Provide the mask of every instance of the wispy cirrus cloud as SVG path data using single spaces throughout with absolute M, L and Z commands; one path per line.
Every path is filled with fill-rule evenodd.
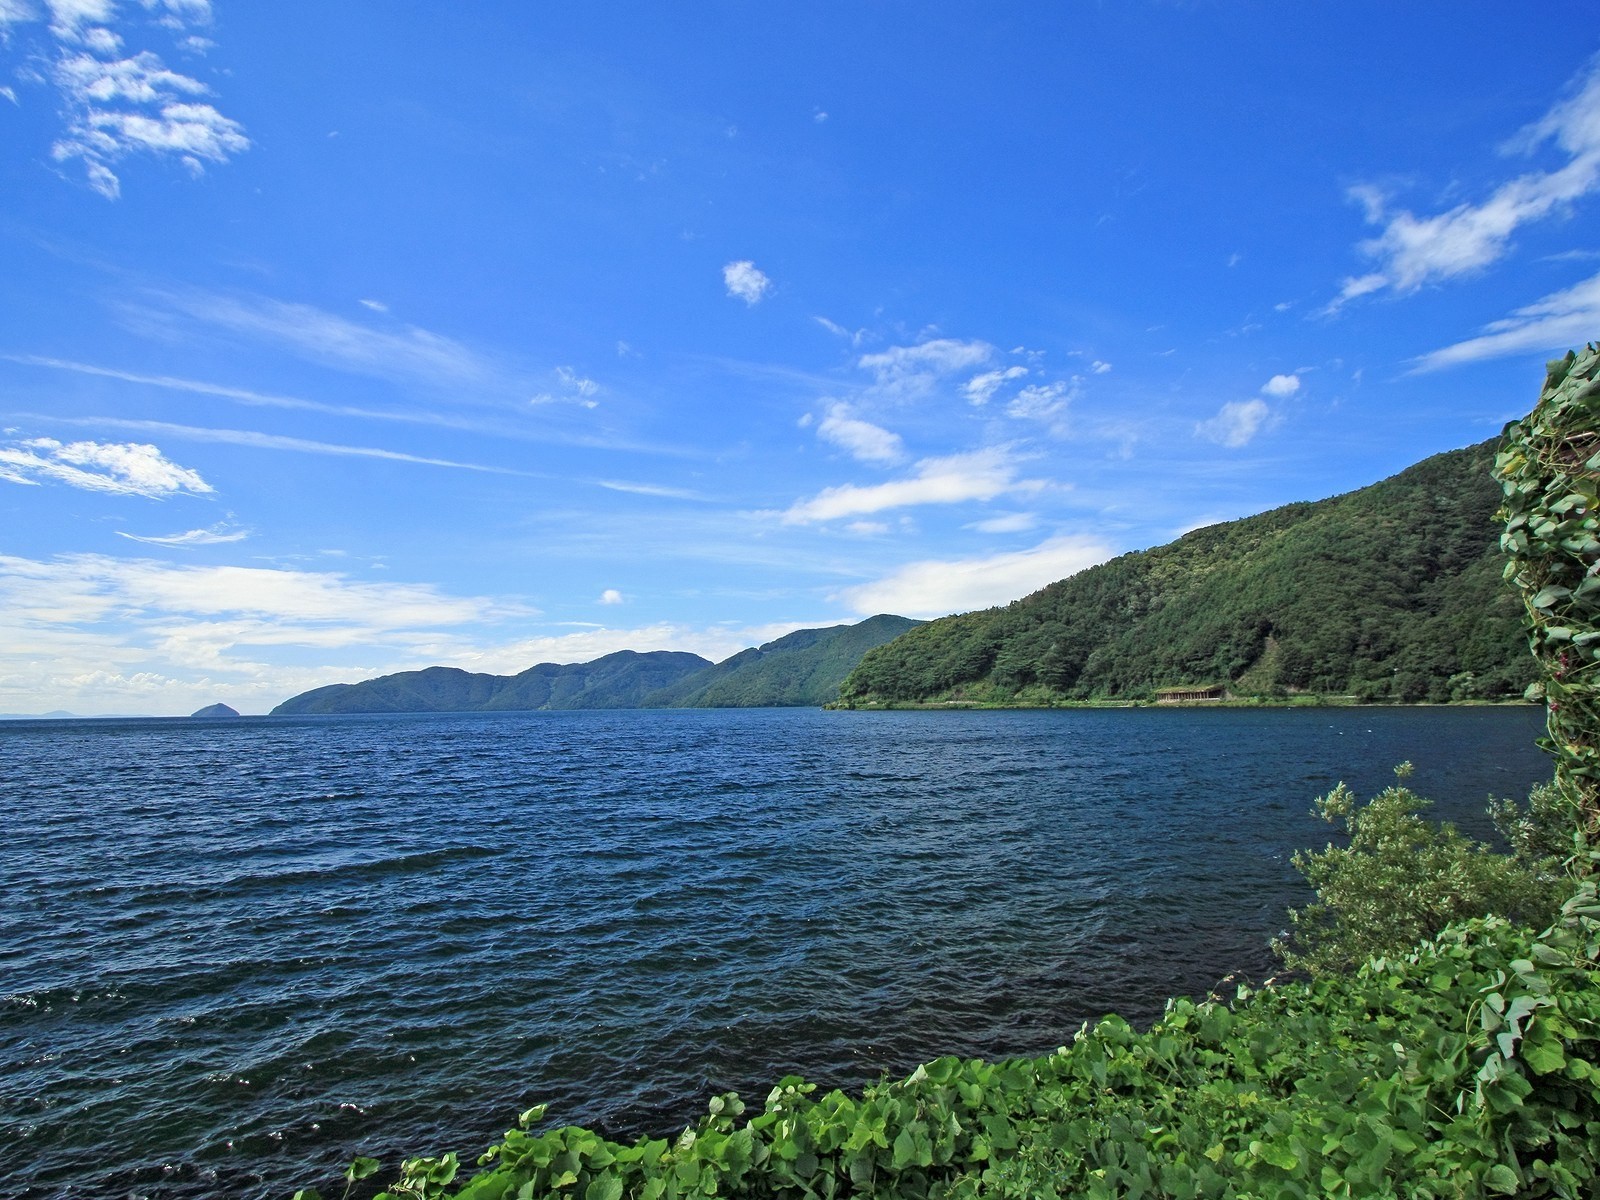
M 1479 335 L 1426 354 L 1414 361 L 1414 373 L 1430 372 L 1469 362 L 1522 353 L 1560 351 L 1600 339 L 1600 275 L 1596 275 L 1572 287 L 1552 294 L 1516 310 L 1510 316 L 1487 324 Z
M 1028 368 L 1018 365 L 1014 365 L 1006 368 L 984 372 L 974 376 L 965 383 L 963 390 L 971 404 L 981 406 L 987 404 L 1004 384 L 1010 381 L 1026 377 L 1029 373 Z
M 657 498 L 696 501 L 704 501 L 707 497 L 702 493 L 693 490 L 673 486 L 622 480 L 602 479 L 595 481 L 598 486 L 611 491 Z
M 145 34 L 151 25 L 163 28 L 182 50 L 203 51 L 211 43 L 189 31 L 210 24 L 210 5 L 199 0 L 141 0 L 148 19 L 143 23 L 124 18 L 114 0 L 49 0 L 43 7 L 14 0 L 0 2 L 0 29 L 17 29 L 44 22 L 44 37 L 23 47 L 25 56 L 48 59 L 48 69 L 25 71 L 20 78 L 25 83 L 42 82 L 52 87 L 60 101 L 66 127 L 50 149 L 56 162 L 81 161 L 90 187 L 110 200 L 119 197 L 122 185 L 115 166 L 135 154 L 174 159 L 195 175 L 203 172 L 206 163 L 222 164 L 251 146 L 243 127 L 211 104 L 212 89 L 201 80 L 168 67 L 162 57 L 150 48 L 125 53 L 126 38 Z
M 656 445 L 571 433 L 543 426 L 535 427 L 500 419 L 483 421 L 452 412 L 433 411 L 425 408 L 386 410 L 337 404 L 171 376 L 154 375 L 41 356 L 0 354 L 0 360 L 198 395 L 210 396 L 252 407 L 270 407 L 389 422 L 423 425 L 526 440 L 626 450 L 640 453 L 682 456 L 694 453 L 679 447 Z
M 145 544 L 167 547 L 184 548 L 197 546 L 236 543 L 247 539 L 250 535 L 248 530 L 230 528 L 225 522 L 207 528 L 191 530 L 172 535 L 140 535 L 118 530 L 118 535 L 129 540 Z
M 1110 558 L 1115 551 L 1104 542 L 1087 535 L 1062 535 L 1025 550 L 961 559 L 917 561 L 903 566 L 878 580 L 842 590 L 839 595 L 856 613 L 864 615 L 887 612 L 916 617 L 935 617 L 1003 604 Z
M 1420 217 L 1408 210 L 1392 211 L 1386 194 L 1369 184 L 1350 189 L 1351 198 L 1363 206 L 1368 222 L 1383 227 L 1378 235 L 1359 244 L 1362 253 L 1376 262 L 1374 271 L 1345 279 L 1338 296 L 1325 311 L 1334 311 L 1353 299 L 1387 289 L 1403 294 L 1433 283 L 1479 271 L 1503 257 L 1519 227 L 1569 210 L 1576 202 L 1600 189 L 1600 59 L 1598 55 L 1570 86 L 1568 96 L 1511 140 L 1506 149 L 1526 153 L 1551 143 L 1566 156 L 1566 163 L 1552 170 L 1528 172 L 1506 182 L 1480 203 L 1463 203 L 1442 213 Z
M 169 461 L 155 445 L 136 443 L 108 443 L 92 441 L 61 442 L 50 438 L 36 438 L 0 445 L 0 479 L 16 483 L 36 485 L 48 481 L 81 489 L 119 495 L 159 498 L 178 494 L 207 495 L 215 490 L 196 472 Z
M 912 476 L 870 486 L 844 485 L 828 488 L 808 499 L 797 502 L 781 515 L 785 524 L 808 524 L 914 506 L 990 500 L 1002 494 L 1039 489 L 1043 483 L 1017 479 L 1018 465 L 1007 447 L 992 447 L 968 453 L 923 459 L 916 463 Z
M 390 322 L 384 327 L 354 321 L 311 305 L 287 302 L 257 295 L 191 290 L 146 292 L 146 305 L 130 304 L 126 311 L 137 322 L 141 316 L 158 328 L 177 316 L 284 348 L 307 360 L 341 370 L 391 381 L 452 389 L 475 388 L 501 392 L 529 389 L 499 362 L 459 341 L 419 327 Z
M 47 418 L 35 414 L 34 419 L 51 419 L 64 423 L 144 431 L 195 441 L 237 445 L 269 450 L 297 452 L 348 457 L 360 457 L 497 474 L 532 477 L 531 473 L 515 469 L 411 454 L 382 448 L 347 445 L 246 430 L 199 427 L 165 422 L 104 417 L 98 418 Z

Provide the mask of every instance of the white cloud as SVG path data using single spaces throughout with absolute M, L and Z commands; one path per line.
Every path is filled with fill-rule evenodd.
M 0 0 L 0 28 L 12 24 L 36 20 L 40 17 L 37 10 L 26 0 Z
M 729 296 L 743 300 L 748 305 L 753 306 L 768 294 L 772 286 L 771 280 L 749 260 L 740 260 L 727 263 L 722 270 L 724 282 Z
M 605 589 L 601 594 L 598 600 L 598 604 L 609 606 L 620 605 L 624 603 L 624 598 L 622 593 L 616 589 Z
M 521 604 L 483 598 L 451 597 L 425 585 L 359 582 L 337 573 L 231 566 L 180 566 L 149 559 L 73 554 L 43 561 L 0 555 L 0 710 L 29 711 L 64 708 L 85 712 L 128 711 L 128 697 L 142 695 L 139 711 L 184 712 L 219 698 L 237 698 L 258 712 L 307 687 L 383 673 L 380 669 L 327 666 L 334 656 L 380 656 L 374 666 L 423 665 L 467 652 L 467 641 L 451 630 L 534 614 Z
M 146 620 L 173 615 L 196 618 L 247 618 L 254 621 L 325 626 L 342 630 L 340 645 L 371 631 L 454 625 L 528 613 L 524 607 L 485 599 L 449 597 L 426 585 L 358 582 L 336 573 L 239 566 L 178 566 L 150 559 L 123 559 L 100 555 L 69 555 L 42 562 L 0 555 L 0 593 L 9 609 L 44 625 L 99 621 L 120 612 L 135 614 Z M 272 636 L 292 640 L 305 632 L 283 627 Z M 267 635 L 265 627 L 252 633 Z
M 206 529 L 197 529 L 173 535 L 138 535 L 118 530 L 118 535 L 133 541 L 147 544 L 171 547 L 184 547 L 232 543 L 247 540 L 250 531 L 231 529 L 223 522 Z
M 887 522 L 861 520 L 847 523 L 843 528 L 848 532 L 861 536 L 882 536 L 890 531 L 890 526 Z
M 1032 513 L 1013 513 L 1000 515 L 971 523 L 964 527 L 981 532 L 990 533 L 1007 533 L 1028 531 L 1038 524 L 1038 517 Z
M 1062 381 L 1031 385 L 1024 388 L 1007 404 L 1006 413 L 1013 418 L 1031 420 L 1044 424 L 1052 435 L 1062 437 L 1067 433 L 1064 417 L 1067 407 L 1076 394 L 1076 379 L 1072 385 Z
M 214 490 L 198 473 L 170 462 L 154 444 L 82 442 L 62 443 L 54 439 L 39 438 L 0 446 L 0 478 L 11 482 L 34 484 L 44 479 L 87 490 L 155 498 L 181 493 L 210 494 Z
M 980 373 L 968 380 L 963 389 L 970 403 L 976 406 L 981 406 L 987 404 L 1003 384 L 1011 380 L 1026 377 L 1029 373 L 1028 368 L 1015 365 L 1007 368 Z
M 1255 398 L 1245 401 L 1233 401 L 1224 403 L 1216 416 L 1200 422 L 1195 427 L 1196 435 L 1229 448 L 1239 448 L 1247 444 L 1270 422 L 1272 415 L 1270 408 L 1264 401 Z
M 91 187 L 112 200 L 120 194 L 120 181 L 113 166 L 134 152 L 175 158 L 192 174 L 202 174 L 204 162 L 223 163 L 251 146 L 242 126 L 203 100 L 212 90 L 197 78 L 169 69 L 158 54 L 146 49 L 122 58 L 123 38 L 105 25 L 114 18 L 114 6 L 101 0 L 51 0 L 51 33 L 59 43 L 59 54 L 47 77 L 64 101 L 66 132 L 52 145 L 52 157 L 59 162 L 82 160 Z M 195 18 L 209 19 L 209 10 L 191 4 L 177 7 Z
M 784 523 L 793 524 L 818 522 L 912 506 L 987 500 L 1006 493 L 1037 487 L 1036 483 L 1016 480 L 1016 466 L 1003 446 L 963 454 L 920 460 L 912 477 L 870 486 L 844 485 L 825 489 L 810 499 L 797 502 L 782 514 Z
M 540 662 L 580 663 L 620 649 L 689 651 L 716 661 L 799 629 L 832 623 L 818 618 L 742 627 L 729 624 L 698 627 L 662 623 L 626 629 L 593 627 L 575 633 L 491 638 L 492 627 L 538 617 L 537 611 L 507 599 L 450 596 L 428 585 L 363 582 L 339 573 L 256 567 L 182 566 L 150 559 L 79 555 L 40 560 L 0 555 L 0 711 L 41 711 L 184 713 L 221 699 L 246 712 L 263 712 L 301 690 L 438 664 L 506 675 Z
M 1301 381 L 1297 374 L 1279 374 L 1271 377 L 1260 389 L 1263 394 L 1279 398 L 1285 398 L 1296 394 L 1301 386 Z
M 1462 204 L 1432 217 L 1419 217 L 1409 211 L 1389 212 L 1386 196 L 1369 185 L 1351 189 L 1350 197 L 1362 205 L 1369 223 L 1385 225 L 1380 235 L 1361 243 L 1361 250 L 1380 264 L 1375 272 L 1345 281 L 1332 309 L 1353 298 L 1387 287 L 1404 294 L 1424 285 L 1478 271 L 1504 256 L 1518 227 L 1568 210 L 1573 203 L 1600 188 L 1600 59 L 1598 55 L 1575 83 L 1569 96 L 1513 139 L 1513 148 L 1528 152 L 1552 141 L 1568 158 L 1557 170 L 1526 173 L 1501 185 L 1481 204 Z
M 1110 372 L 1113 368 L 1111 363 L 1100 360 L 1094 360 L 1091 364 L 1090 369 L 1093 374 L 1102 374 Z
M 940 379 L 955 373 L 982 365 L 996 352 L 990 343 L 976 340 L 967 341 L 945 338 L 927 341 L 916 345 L 892 347 L 884 351 L 860 356 L 857 365 L 875 375 L 875 388 L 882 393 L 898 399 L 913 399 L 929 393 Z
M 1004 604 L 1112 557 L 1112 547 L 1089 536 L 1067 535 L 1048 540 L 1028 550 L 957 560 L 931 560 L 911 563 L 874 582 L 846 589 L 839 596 L 856 612 L 863 615 L 886 612 L 915 617 L 934 617 Z
M 1416 360 L 1415 371 L 1426 372 L 1469 362 L 1520 353 L 1561 351 L 1600 339 L 1600 275 L 1596 275 L 1572 287 L 1545 297 L 1531 305 L 1515 310 L 1511 316 L 1488 324 L 1480 335 L 1429 353 Z
M 115 7 L 113 0 L 47 0 L 53 32 L 62 37 L 75 36 L 82 25 L 89 24 L 105 24 L 113 19 Z
M 359 300 L 359 303 L 370 310 L 380 313 L 389 313 L 389 306 L 385 303 L 375 299 L 366 298 Z
M 572 394 L 584 399 L 592 397 L 600 391 L 599 386 L 593 379 L 581 376 L 570 366 L 557 366 L 554 371 L 562 387 Z
M 848 404 L 834 403 L 817 427 L 817 436 L 844 449 L 859 461 L 889 464 L 898 463 L 905 458 L 903 443 L 898 435 L 879 426 L 852 416 Z

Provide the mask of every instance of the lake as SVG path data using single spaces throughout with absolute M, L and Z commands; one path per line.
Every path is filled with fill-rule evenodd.
M 781 1074 L 854 1087 L 944 1053 L 998 1057 L 1045 1052 L 1106 1011 L 1148 1021 L 1169 994 L 1203 994 L 1231 971 L 1259 979 L 1273 970 L 1267 942 L 1308 895 L 1288 861 L 1295 849 L 1330 840 L 1310 803 L 1342 779 L 1367 796 L 1406 758 L 1437 812 L 1484 836 L 1488 794 L 1521 795 L 1550 769 L 1535 745 L 1542 709 L 1498 708 L 827 713 L 814 710 L 556 712 L 374 717 L 0 722 L 0 1137 L 9 1150 L 5 1191 L 23 1196 L 284 1197 L 297 1186 L 328 1183 L 354 1154 L 478 1153 L 534 1102 L 551 1102 L 550 1120 L 595 1125 L 614 1135 L 676 1131 L 716 1092 L 735 1089 L 758 1102 Z

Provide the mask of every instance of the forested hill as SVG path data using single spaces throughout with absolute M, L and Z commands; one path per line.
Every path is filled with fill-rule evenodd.
M 920 623 L 908 618 L 881 614 L 855 624 L 799 630 L 761 646 L 744 651 L 692 675 L 645 699 L 646 707 L 714 707 L 819 706 L 837 699 L 842 682 L 869 649 L 884 644 Z
M 436 667 L 394 674 L 354 684 L 329 685 L 290 698 L 272 710 L 272 715 L 440 712 L 638 707 L 644 697 L 712 664 L 708 660 L 690 653 L 619 651 L 588 663 L 559 665 L 545 662 L 513 676 L 472 673 L 454 668 Z
M 274 715 L 441 712 L 602 708 L 818 706 L 836 699 L 841 682 L 870 648 L 880 645 L 919 623 L 906 618 L 882 614 L 853 625 L 798 630 L 765 645 L 745 650 L 715 665 L 700 656 L 685 653 L 620 651 L 586 663 L 559 665 L 547 662 L 510 677 L 439 667 L 398 673 L 357 683 L 326 686 L 290 698 L 272 710 Z
M 1235 694 L 1279 695 L 1296 690 L 1412 701 L 1518 696 L 1534 676 L 1515 592 L 1503 582 L 1495 514 L 1501 493 L 1489 474 L 1498 438 L 1466 449 L 1436 455 L 1382 482 L 1332 499 L 1291 504 L 1257 516 L 1195 530 L 1162 547 L 1126 554 L 1049 586 L 1010 605 L 932 621 L 867 654 L 840 689 L 844 704 L 952 699 L 1029 703 L 1055 699 L 1138 698 L 1171 684 L 1225 685 Z

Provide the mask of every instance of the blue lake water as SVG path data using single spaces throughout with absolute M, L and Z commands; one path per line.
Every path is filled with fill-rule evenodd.
M 286 1196 L 296 1186 L 328 1183 L 351 1156 L 480 1151 L 533 1102 L 551 1101 L 551 1119 L 596 1125 L 614 1134 L 675 1131 L 723 1089 L 758 1097 L 783 1073 L 852 1087 L 943 1053 L 996 1057 L 1044 1052 L 1105 1011 L 1148 1020 L 1169 994 L 1202 994 L 1227 973 L 1270 974 L 1267 941 L 1306 896 L 1288 857 L 1330 838 L 1310 802 L 1341 779 L 1369 795 L 1407 758 L 1438 812 L 1483 835 L 1488 794 L 1519 795 L 1550 769 L 1534 745 L 1543 712 L 1518 709 L 1114 710 L 1044 712 L 828 713 L 812 710 L 523 713 L 243 720 L 0 722 L 0 1141 L 7 1147 L 6 1188 L 30 1197 Z

